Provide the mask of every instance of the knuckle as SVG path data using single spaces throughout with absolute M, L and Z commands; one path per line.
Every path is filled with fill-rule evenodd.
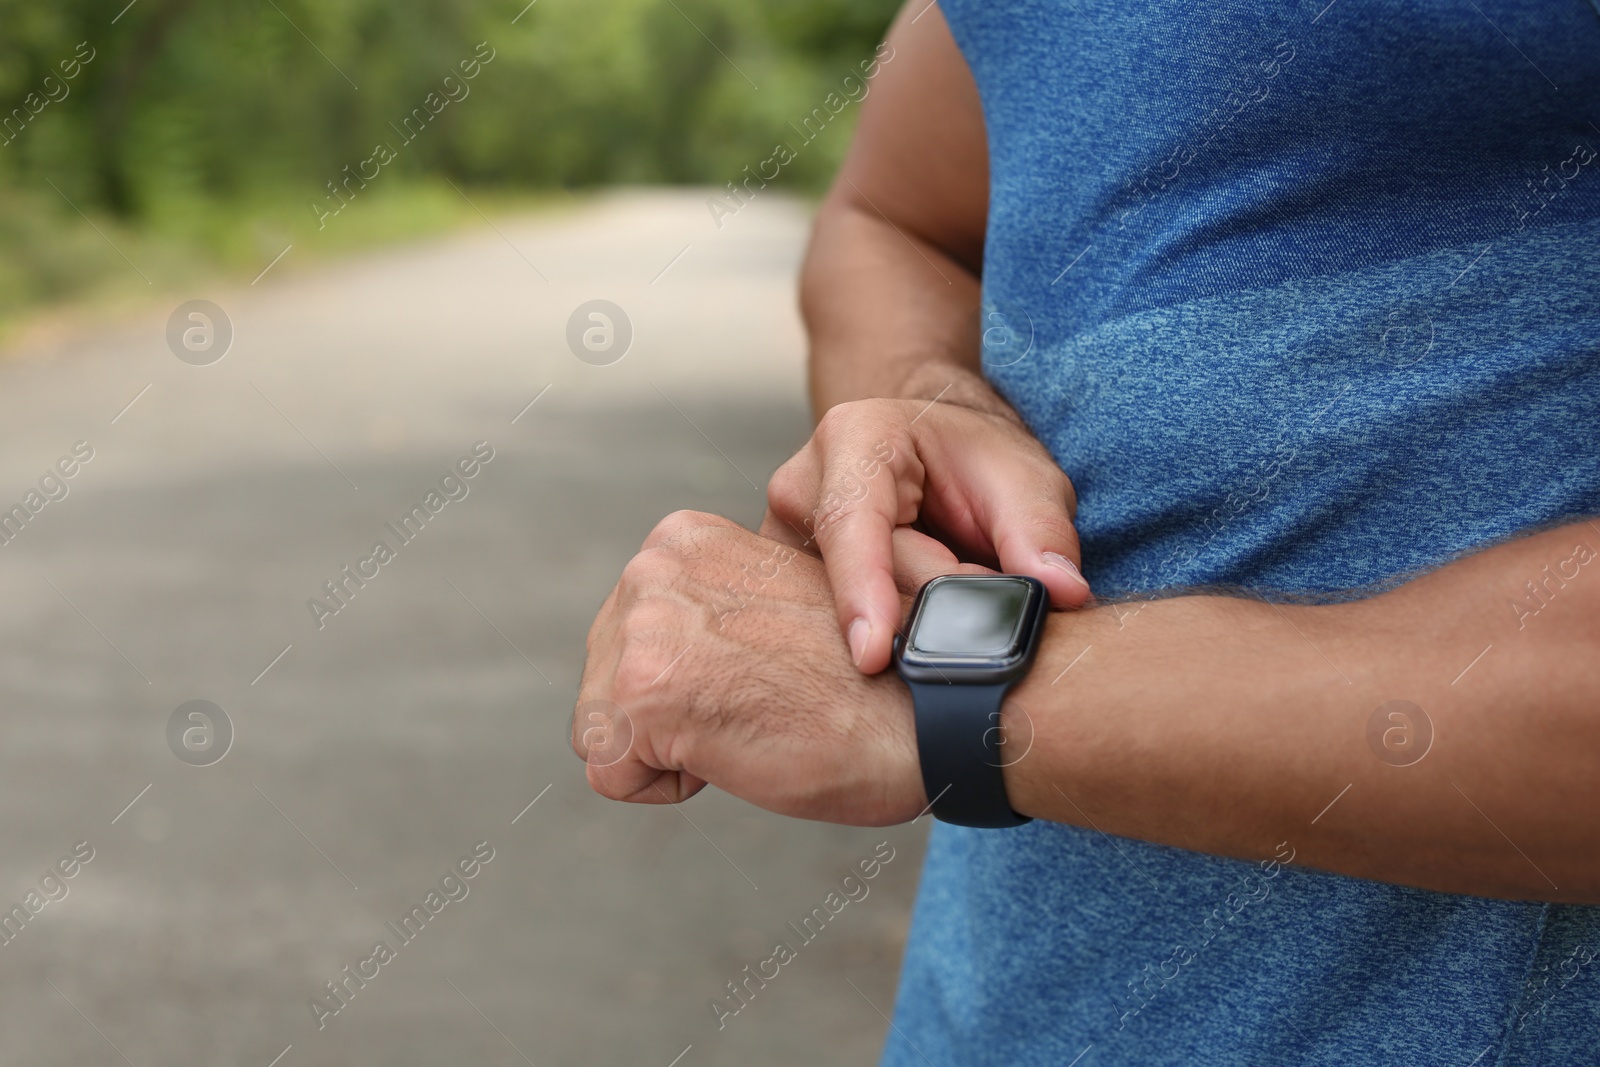
M 616 775 L 608 772 L 607 768 L 597 767 L 591 764 L 586 768 L 586 780 L 592 791 L 609 800 L 620 801 L 627 799 L 627 795 Z
M 1025 524 L 1025 528 L 1038 537 L 1049 543 L 1072 542 L 1076 540 L 1076 531 L 1073 523 L 1064 516 L 1049 513 L 1035 514 Z
M 676 575 L 678 569 L 674 555 L 660 547 L 649 547 L 647 542 L 647 547 L 637 554 L 625 565 L 619 580 L 619 587 L 631 600 L 670 583 Z
M 648 710 L 641 701 L 656 684 L 670 663 L 672 654 L 662 652 L 658 645 L 640 642 L 631 647 L 624 647 L 615 668 L 612 683 L 611 699 L 621 706 Z
M 819 440 L 834 441 L 854 437 L 870 429 L 879 429 L 895 409 L 895 403 L 877 398 L 869 398 L 839 403 L 828 410 L 820 419 L 814 436 Z
M 645 550 L 673 545 L 693 536 L 698 531 L 718 523 L 715 517 L 696 511 L 684 509 L 676 511 L 666 516 L 657 523 L 645 540 L 642 546 Z
M 617 654 L 612 677 L 612 699 L 626 707 L 631 700 L 637 700 L 653 687 L 672 663 L 676 650 L 669 648 L 668 634 L 682 630 L 678 610 L 659 601 L 644 601 L 632 609 L 620 626 L 617 642 Z
M 656 642 L 667 634 L 682 631 L 684 609 L 675 601 L 661 597 L 643 598 L 632 606 L 622 623 L 622 635 L 625 645 L 629 642 Z
M 815 510 L 812 519 L 813 535 L 819 538 L 831 537 L 849 515 L 857 499 L 837 490 L 832 490 L 825 494 Z
M 901 474 L 887 468 L 884 461 L 864 460 L 845 469 L 832 479 L 817 502 L 811 519 L 819 536 L 825 529 L 838 527 L 865 514 L 880 512 L 897 523 L 909 522 L 918 514 L 924 496 L 920 468 Z
M 808 481 L 806 474 L 806 467 L 801 455 L 797 455 L 780 466 L 770 478 L 767 489 L 768 504 L 776 514 L 789 515 L 804 508 Z
M 1075 515 L 1077 503 L 1076 491 L 1070 479 L 1062 469 L 1051 460 L 1046 464 L 1045 482 L 1051 489 L 1046 501 L 1052 506 L 1063 506 L 1069 515 Z
M 814 437 L 824 441 L 833 440 L 843 431 L 847 429 L 859 418 L 861 401 L 847 401 L 834 406 L 824 413 L 817 426 Z
M 921 480 L 904 480 L 897 483 L 895 525 L 904 525 L 913 521 L 920 515 L 925 495 Z

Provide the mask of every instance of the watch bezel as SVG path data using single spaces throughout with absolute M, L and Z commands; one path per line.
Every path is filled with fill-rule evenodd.
M 1026 674 L 1036 653 L 1040 635 L 1049 607 L 1047 590 L 1040 580 L 1024 575 L 944 575 L 933 578 L 919 589 L 906 621 L 903 634 L 912 634 L 930 589 L 945 582 L 976 583 L 1002 580 L 1023 582 L 1028 587 L 1028 597 L 1023 607 L 1016 653 L 996 656 L 959 656 L 922 653 L 911 649 L 907 637 L 896 635 L 893 658 L 898 672 L 905 681 L 930 684 L 992 684 L 1012 681 Z

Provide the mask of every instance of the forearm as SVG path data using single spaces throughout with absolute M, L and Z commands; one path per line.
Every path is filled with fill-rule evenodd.
M 1221 597 L 1187 597 L 1052 616 L 1040 661 L 1006 713 L 1008 727 L 1026 729 L 1016 708 L 1025 709 L 1034 729 L 1033 750 L 1006 771 L 1012 803 L 1026 814 L 1196 850 L 1248 859 L 1270 858 L 1285 841 L 1301 865 L 1444 891 L 1513 898 L 1600 902 L 1600 556 L 1600 536 L 1591 524 L 1581 523 L 1492 548 L 1372 599 L 1311 608 Z M 1432 746 L 1419 761 L 1383 748 L 1382 732 L 1399 724 L 1381 718 L 1369 742 L 1373 712 L 1392 699 L 1412 702 L 1423 710 L 1411 736 L 1419 740 L 1431 723 Z
M 809 384 L 816 417 L 838 403 L 872 397 L 918 397 L 930 399 L 944 391 L 941 400 L 1011 412 L 981 378 L 979 355 L 979 281 L 975 274 L 934 243 L 890 222 L 843 179 L 820 210 L 801 277 L 801 306 L 810 341 Z

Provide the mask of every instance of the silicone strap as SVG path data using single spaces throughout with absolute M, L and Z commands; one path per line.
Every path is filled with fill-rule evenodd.
M 912 695 L 922 777 L 934 814 L 939 820 L 960 825 L 985 828 L 1016 827 L 1032 820 L 1011 809 L 1005 789 L 999 741 L 1000 711 L 1007 684 L 980 685 L 908 683 Z

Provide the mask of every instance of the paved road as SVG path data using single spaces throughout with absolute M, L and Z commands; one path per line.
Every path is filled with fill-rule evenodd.
M 615 806 L 590 794 L 564 739 L 588 618 L 655 519 L 685 505 L 757 521 L 766 477 L 806 434 L 793 282 L 806 220 L 802 208 L 775 198 L 750 205 L 719 232 L 696 195 L 640 192 L 301 274 L 290 257 L 255 286 L 175 295 L 122 322 L 37 338 L 0 358 L 0 507 L 23 503 L 48 470 L 74 471 L 0 552 L 0 688 L 5 728 L 0 754 L 0 904 L 37 909 L 0 943 L 0 1064 L 249 1065 L 557 1065 L 871 1064 L 884 1031 L 926 827 L 868 832 L 781 820 L 711 792 L 680 809 Z M 850 904 L 721 1032 L 708 1003 L 818 905 L 854 864 L 887 839 L 896 851 L 866 899 Z M 380 538 L 481 440 L 494 458 L 320 630 L 305 603 Z M 163 338 L 169 312 L 188 297 L 214 300 L 233 323 L 232 349 L 210 367 L 180 362 Z M 574 358 L 564 338 L 569 312 L 593 297 L 623 306 L 636 334 L 622 361 L 597 367 Z M 213 701 L 233 726 L 231 750 L 211 766 L 186 765 L 169 746 L 168 719 L 189 700 Z M 482 861 L 408 942 L 390 929 L 482 841 Z M 310 1001 L 346 968 L 378 970 L 319 1031 Z M 394 958 L 366 965 L 381 939 Z

